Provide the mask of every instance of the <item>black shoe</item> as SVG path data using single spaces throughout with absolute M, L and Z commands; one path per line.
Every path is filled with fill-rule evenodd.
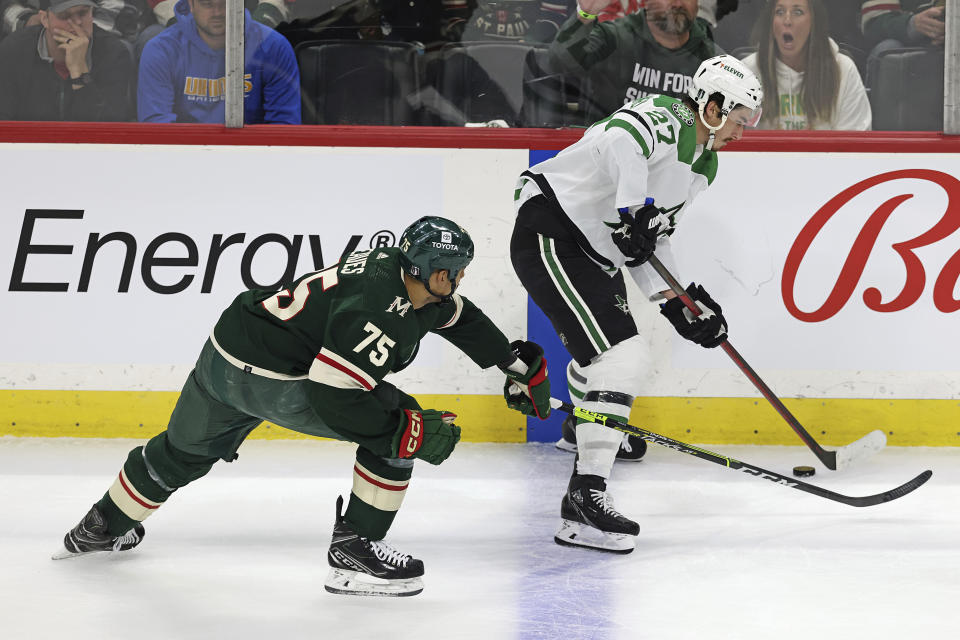
M 613 505 L 612 497 L 606 490 L 605 480 L 599 476 L 574 474 L 570 481 L 567 492 L 562 499 L 561 508 L 562 526 L 555 535 L 555 543 L 568 546 L 580 546 L 617 553 L 629 553 L 635 548 L 635 538 L 639 533 L 639 525 L 616 511 Z
M 616 456 L 616 460 L 635 461 L 642 459 L 647 449 L 647 442 L 641 438 L 627 434 L 623 434 L 623 438 Z M 577 419 L 571 414 L 566 417 L 561 426 L 562 436 L 556 443 L 556 447 L 562 450 L 577 453 L 577 449 L 575 425 Z
M 87 553 L 105 551 L 127 551 L 137 546 L 145 536 L 145 530 L 142 524 L 138 523 L 135 527 L 122 536 L 112 536 L 106 532 L 107 528 L 107 522 L 95 504 L 78 525 L 66 534 L 64 540 L 64 549 L 54 554 L 53 559 L 60 559 L 82 555 Z
M 422 579 L 424 568 L 422 561 L 401 553 L 383 541 L 372 541 L 358 535 L 342 518 L 343 497 L 339 496 L 336 503 L 336 519 L 332 539 L 328 553 L 328 562 L 331 568 L 325 584 L 325 589 L 332 593 L 356 595 L 411 596 L 420 593 L 423 589 Z

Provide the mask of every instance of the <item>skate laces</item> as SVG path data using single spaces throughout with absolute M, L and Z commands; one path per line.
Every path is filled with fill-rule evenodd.
M 406 567 L 407 563 L 412 556 L 400 552 L 389 544 L 382 541 L 370 541 L 370 545 L 376 556 L 380 560 L 396 566 Z
M 628 434 L 624 433 L 622 440 L 621 447 L 624 451 L 628 453 L 632 452 L 632 447 L 630 444 L 630 438 Z
M 131 544 L 135 545 L 138 541 L 139 537 L 134 529 L 132 529 L 125 534 L 116 538 L 113 543 L 112 548 L 114 551 L 118 551 L 122 550 L 122 546 L 126 544 Z
M 605 491 L 597 489 L 589 489 L 593 501 L 607 514 L 612 516 L 623 517 L 615 510 L 612 496 Z

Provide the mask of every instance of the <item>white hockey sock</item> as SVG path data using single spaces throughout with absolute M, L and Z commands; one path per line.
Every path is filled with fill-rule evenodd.
M 622 433 L 601 425 L 592 423 L 583 423 L 576 426 L 578 452 L 577 473 L 581 475 L 597 475 L 605 478 L 609 476 L 622 440 Z

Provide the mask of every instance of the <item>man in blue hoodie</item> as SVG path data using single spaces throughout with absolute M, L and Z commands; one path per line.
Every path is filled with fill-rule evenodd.
M 225 58 L 226 0 L 179 0 L 175 8 L 176 22 L 147 43 L 140 60 L 138 95 L 138 119 L 143 122 L 186 122 L 225 123 Z M 252 19 L 249 12 L 245 11 L 244 123 L 249 124 L 270 123 L 301 124 L 299 81 L 299 71 L 292 48 L 286 39 L 276 32 Z

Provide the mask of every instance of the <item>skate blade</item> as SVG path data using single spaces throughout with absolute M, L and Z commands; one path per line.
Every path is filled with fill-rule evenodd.
M 635 547 L 635 535 L 604 532 L 588 525 L 564 519 L 554 539 L 558 545 L 580 547 L 611 553 L 627 554 L 633 551 Z
M 391 580 L 378 578 L 359 572 L 334 568 L 330 568 L 324 587 L 326 591 L 337 594 L 348 595 L 400 597 L 417 595 L 423 591 L 423 583 L 421 577 Z
M 79 557 L 91 555 L 96 555 L 113 556 L 117 554 L 121 554 L 131 550 L 132 549 L 114 549 L 96 550 L 75 552 L 69 551 L 65 546 L 58 550 L 51 555 L 51 560 L 59 560 Z
M 555 445 L 558 449 L 569 452 L 576 453 L 578 450 L 576 443 L 572 443 L 562 438 L 557 441 Z
M 51 555 L 51 560 L 59 560 L 80 557 L 100 553 L 112 553 L 109 551 L 100 551 L 72 552 L 63 547 Z

